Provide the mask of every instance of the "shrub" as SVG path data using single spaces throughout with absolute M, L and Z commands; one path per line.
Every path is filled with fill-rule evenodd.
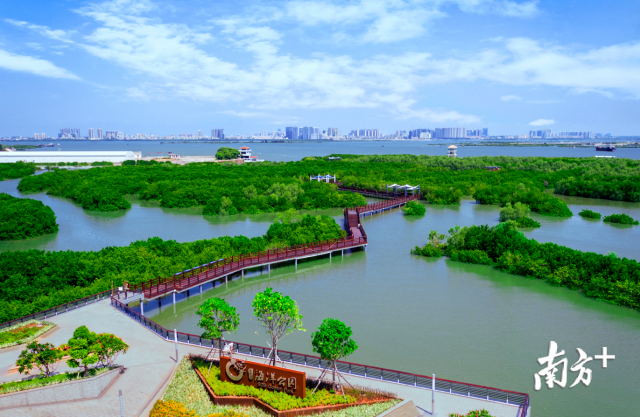
M 122 166 L 127 166 L 136 165 L 136 161 L 134 160 L 126 160 L 122 162 Z
M 215 155 L 216 159 L 221 160 L 227 160 L 238 159 L 240 156 L 240 151 L 234 148 L 226 147 L 220 147 L 217 151 Z
M 75 380 L 82 377 L 82 372 L 74 373 L 67 373 L 69 372 L 47 377 L 42 377 L 30 378 L 18 381 L 7 382 L 0 385 L 0 394 L 3 394 L 37 388 L 44 386 L 53 385 Z M 110 371 L 112 368 L 102 368 L 100 369 L 93 369 L 89 370 L 87 377 L 92 377 Z
M 477 264 L 492 265 L 493 262 L 486 252 L 481 250 L 460 250 L 452 253 L 450 258 L 454 261 Z
M 487 410 L 483 409 L 481 410 L 474 410 L 464 415 L 453 413 L 449 414 L 449 417 L 492 417 Z
M 200 359 L 194 359 L 194 365 L 201 373 L 216 394 L 222 396 L 247 396 L 257 398 L 263 401 L 276 409 L 281 411 L 299 408 L 355 403 L 356 399 L 351 396 L 344 397 L 335 393 L 331 393 L 326 390 L 319 390 L 312 394 L 307 393 L 307 395 L 304 399 L 292 396 L 283 392 L 275 392 L 257 388 L 252 386 L 238 385 L 228 382 L 224 382 L 220 380 L 220 371 L 219 367 L 213 366 L 209 375 L 206 376 L 209 365 L 210 364 Z
M 97 161 L 92 163 L 91 162 L 91 166 L 111 166 L 115 165 L 111 162 L 107 161 Z
M 194 410 L 189 410 L 181 403 L 169 400 L 168 401 L 158 400 L 155 404 L 149 416 L 152 417 L 199 417 Z M 248 417 L 248 415 L 231 409 L 228 409 L 221 412 L 209 414 L 201 417 Z
M 518 227 L 525 228 L 535 228 L 542 227 L 540 223 L 534 220 L 529 217 L 525 217 L 516 220 L 516 224 Z
M 405 215 L 414 216 L 424 216 L 426 212 L 426 207 L 422 204 L 417 201 L 409 201 L 402 209 Z
M 585 218 L 594 219 L 599 219 L 601 218 L 601 214 L 590 210 L 584 209 L 580 212 L 579 211 L 579 215 Z
M 416 246 L 412 251 L 411 249 L 411 254 L 418 255 L 420 255 L 428 257 L 438 257 L 438 258 L 442 256 L 442 251 L 431 244 L 427 243 L 422 249 L 418 246 Z
M 40 201 L 26 198 L 17 198 L 5 193 L 0 193 L 0 241 L 7 240 L 14 240 L 31 238 L 59 231 L 55 213 L 51 208 Z
M 640 224 L 640 222 L 634 219 L 626 214 L 613 214 L 608 216 L 604 217 L 603 221 L 606 222 L 622 224 L 629 225 L 636 225 Z

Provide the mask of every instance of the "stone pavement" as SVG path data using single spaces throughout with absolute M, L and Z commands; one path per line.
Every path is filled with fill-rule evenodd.
M 163 339 L 111 306 L 108 299 L 47 320 L 58 324 L 57 330 L 46 335 L 42 340 L 57 345 L 67 342 L 77 327 L 85 325 L 93 332 L 108 332 L 118 335 L 130 345 L 128 353 L 119 357 L 116 362 L 127 369 L 100 399 L 0 410 L 0 417 L 21 415 L 40 417 L 57 416 L 61 417 L 90 416 L 119 416 L 119 389 L 123 392 L 124 415 L 128 417 L 147 416 L 156 400 L 160 398 L 176 366 L 175 343 Z M 466 414 L 469 410 L 484 408 L 497 417 L 518 417 L 520 409 L 515 406 L 440 392 L 435 393 L 435 417 L 444 417 L 453 412 Z M 431 390 L 349 375 L 347 379 L 351 384 L 368 386 L 397 393 L 400 398 L 411 399 L 424 415 L 431 415 Z M 21 374 L 7 374 L 19 355 L 21 347 L 0 351 L 0 381 L 20 379 Z M 179 358 L 189 353 L 206 354 L 208 349 L 179 343 Z M 319 376 L 320 369 L 286 363 L 287 368 L 304 371 L 310 376 Z M 258 358 L 241 355 L 236 356 L 259 362 Z

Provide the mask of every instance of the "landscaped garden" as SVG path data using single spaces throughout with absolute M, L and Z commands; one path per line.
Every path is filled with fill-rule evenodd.
M 28 321 L 11 326 L 0 330 L 0 349 L 16 345 L 28 343 L 47 332 L 56 325 L 47 321 L 29 320 Z
M 30 342 L 20 354 L 16 364 L 19 373 L 30 376 L 20 381 L 14 381 L 0 384 L 0 394 L 3 394 L 57 384 L 79 379 L 93 377 L 115 368 L 115 361 L 120 354 L 126 353 L 129 347 L 122 339 L 112 334 L 106 333 L 97 334 L 91 331 L 85 326 L 80 326 L 74 332 L 68 342 L 57 347 L 50 343 L 41 343 L 35 340 Z M 61 374 L 56 372 L 59 366 L 63 362 L 73 369 L 80 369 L 76 372 L 66 372 Z M 37 375 L 30 375 L 33 370 L 37 371 Z

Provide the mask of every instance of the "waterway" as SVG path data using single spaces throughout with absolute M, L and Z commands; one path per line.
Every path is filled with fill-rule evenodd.
M 400 154 L 447 155 L 447 146 L 454 142 L 458 144 L 462 143 L 475 144 L 482 143 L 461 140 L 443 141 L 344 141 L 318 142 L 270 143 L 202 143 L 147 141 L 81 141 L 58 141 L 53 148 L 42 148 L 36 150 L 55 152 L 59 149 L 66 151 L 129 151 L 142 152 L 143 157 L 154 152 L 169 152 L 185 156 L 207 156 L 214 155 L 220 146 L 231 147 L 250 146 L 254 155 L 269 161 L 295 161 L 307 156 L 325 156 L 336 153 L 368 155 L 375 154 Z M 554 157 L 592 157 L 596 155 L 613 156 L 620 158 L 640 159 L 640 148 L 620 148 L 613 152 L 596 152 L 594 147 L 567 147 L 545 146 L 532 147 L 528 146 L 464 146 L 458 148 L 457 152 L 460 157 L 471 156 L 531 156 Z M 32 144 L 47 143 L 47 140 L 38 142 L 1 142 L 8 146 L 15 144 Z
M 309 337 L 325 317 L 339 318 L 352 327 L 359 349 L 347 360 L 389 368 L 530 393 L 532 397 L 533 415 L 577 417 L 632 415 L 637 414 L 637 387 L 640 370 L 640 314 L 636 311 L 587 298 L 577 292 L 551 286 L 542 282 L 500 272 L 490 267 L 409 255 L 410 248 L 424 244 L 431 228 L 443 232 L 456 225 L 497 224 L 499 207 L 476 205 L 468 198 L 459 206 L 428 206 L 425 218 L 406 219 L 398 209 L 362 219 L 369 238 L 369 250 L 300 262 L 297 269 L 292 265 L 272 268 L 271 273 L 255 271 L 228 284 L 178 302 L 175 306 L 165 300 L 161 312 L 156 303 L 149 303 L 145 312 L 154 320 L 168 328 L 199 334 L 195 311 L 206 297 L 225 297 L 241 313 L 241 329 L 228 339 L 266 346 L 266 336 L 252 317 L 251 302 L 256 293 L 269 286 L 294 298 L 300 307 L 307 332 L 297 332 L 282 339 L 281 349 L 313 354 Z M 273 215 L 203 216 L 200 209 L 165 209 L 131 196 L 132 209 L 118 213 L 87 212 L 68 200 L 37 193 L 28 195 L 54 208 L 61 231 L 45 237 L 0 244 L 0 251 L 32 249 L 63 250 L 96 250 L 154 236 L 184 241 L 228 235 L 261 236 L 273 220 Z M 551 241 L 578 249 L 618 255 L 640 260 L 640 227 L 615 226 L 578 217 L 562 220 L 532 214 L 543 226 L 524 233 L 540 241 Z M 551 339 L 564 350 L 570 366 L 578 360 L 577 347 L 592 357 L 606 348 L 617 357 L 603 369 L 599 360 L 585 365 L 593 371 L 591 385 L 569 388 L 578 373 L 568 372 L 567 388 L 533 390 L 533 374 L 542 368 L 536 359 L 546 356 Z M 575 215 L 584 207 L 606 214 L 625 213 L 640 219 L 640 204 L 577 198 L 564 198 Z M 0 182 L 0 191 L 23 197 L 16 189 L 18 180 Z M 341 220 L 341 209 L 321 211 Z

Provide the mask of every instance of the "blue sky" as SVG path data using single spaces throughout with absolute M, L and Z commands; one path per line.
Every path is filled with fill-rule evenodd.
M 70 0 L 25 1 L 9 0 L 0 3 L 0 135 L 56 134 L 61 127 L 96 128 L 134 133 L 179 134 L 223 128 L 227 134 L 244 134 L 293 126 L 339 127 L 343 134 L 353 129 L 378 128 L 385 133 L 414 128 L 454 127 L 489 128 L 491 134 L 524 134 L 531 129 L 593 131 L 618 135 L 640 135 L 640 6 L 639 2 L 482 0 L 236 1 L 232 2 L 124 0 L 89 2 Z

